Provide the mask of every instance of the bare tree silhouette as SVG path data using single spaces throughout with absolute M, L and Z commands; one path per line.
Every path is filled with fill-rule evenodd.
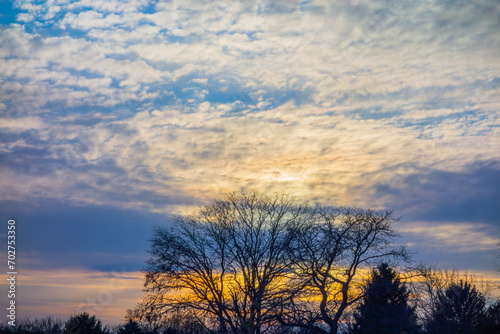
M 297 203 L 292 196 L 281 194 L 266 196 L 254 191 L 231 194 L 202 208 L 194 215 L 174 215 L 172 228 L 155 227 L 145 281 L 147 294 L 136 310 L 142 319 L 152 322 L 159 321 L 170 313 L 187 310 L 208 330 L 214 330 L 224 333 L 259 333 L 281 326 L 285 328 L 300 328 L 325 333 L 337 333 L 342 316 L 355 303 L 363 297 L 361 286 L 363 278 L 369 275 L 368 269 L 378 261 L 390 258 L 395 260 L 406 259 L 408 255 L 405 249 L 391 246 L 395 234 L 392 225 L 396 220 L 390 212 L 345 208 L 334 209 Z
M 392 225 L 396 220 L 389 211 L 378 211 L 348 208 L 329 209 L 321 208 L 316 208 L 313 219 L 300 226 L 300 231 L 293 240 L 290 250 L 294 264 L 293 268 L 295 276 L 302 281 L 303 291 L 308 293 L 307 299 L 303 294 L 291 299 L 289 303 L 284 307 L 280 318 L 283 325 L 300 327 L 319 333 L 338 333 L 340 323 L 347 310 L 364 296 L 362 285 L 368 274 L 366 268 L 374 265 L 379 261 L 391 259 L 396 260 L 405 260 L 409 258 L 407 251 L 402 247 L 393 247 L 392 242 L 396 235 Z
M 287 195 L 265 196 L 253 191 L 229 194 L 223 201 L 216 201 L 212 204 L 201 209 L 196 216 L 175 216 L 173 228 L 156 228 L 152 242 L 151 258 L 148 262 L 146 285 L 148 293 L 140 307 L 143 318 L 160 317 L 167 312 L 182 309 L 194 310 L 201 323 L 208 327 L 216 322 L 219 332 L 260 333 L 262 325 L 269 325 L 273 320 L 273 311 L 288 293 L 289 287 L 286 283 L 291 273 L 287 250 L 293 234 L 293 227 L 307 215 L 308 209 L 305 205 L 296 205 L 292 197 Z

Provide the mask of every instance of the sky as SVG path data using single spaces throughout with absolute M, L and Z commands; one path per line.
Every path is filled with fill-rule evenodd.
M 254 188 L 266 193 L 287 192 L 308 203 L 392 209 L 398 218 L 399 242 L 414 251 L 414 259 L 443 268 L 453 268 L 500 280 L 497 270 L 500 233 L 500 3 L 494 0 L 310 1 L 92 0 L 0 1 L 0 216 L 3 221 L 0 242 L 6 247 L 8 218 L 17 219 L 18 315 L 36 317 L 55 315 L 63 319 L 81 310 L 96 314 L 107 323 L 119 323 L 141 295 L 142 275 L 153 225 L 169 225 L 172 213 L 188 213 L 228 192 Z M 6 284 L 1 283 L 1 301 L 6 300 Z

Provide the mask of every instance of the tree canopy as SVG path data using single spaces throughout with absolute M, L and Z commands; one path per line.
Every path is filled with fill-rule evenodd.
M 470 334 L 479 333 L 479 327 L 485 316 L 485 309 L 486 301 L 485 297 L 474 285 L 466 281 L 462 280 L 459 282 L 451 285 L 445 289 L 438 292 L 438 300 L 434 305 L 433 312 L 433 316 L 427 327 L 428 333 L 445 334 Z
M 90 316 L 88 313 L 84 312 L 76 315 L 71 316 L 65 323 L 64 334 L 109 334 L 109 330 L 105 327 L 103 327 L 101 320 L 97 319 L 94 315 Z
M 381 260 L 391 258 L 395 261 L 408 258 L 405 249 L 391 245 L 396 234 L 392 225 L 396 220 L 389 211 L 366 210 L 354 208 L 313 206 L 297 202 L 292 196 L 281 194 L 267 196 L 254 191 L 228 194 L 225 199 L 215 201 L 191 215 L 174 215 L 172 227 L 155 227 L 148 263 L 145 284 L 147 293 L 136 312 L 143 319 L 155 321 L 174 311 L 189 310 L 207 328 L 226 333 L 260 333 L 275 326 L 295 327 L 327 333 L 337 333 L 343 314 L 364 296 L 360 287 L 364 274 L 361 268 L 367 268 Z

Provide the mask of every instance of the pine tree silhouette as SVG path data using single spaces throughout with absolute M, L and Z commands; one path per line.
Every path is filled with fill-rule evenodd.
M 395 270 L 391 268 L 388 264 L 383 263 L 373 270 L 371 279 L 367 286 L 365 298 L 354 314 L 355 321 L 351 329 L 351 334 L 366 334 L 370 333 L 385 334 L 416 333 L 419 329 L 415 322 L 416 317 L 415 308 L 408 305 L 409 292 L 401 282 Z
M 144 332 L 143 331 L 140 326 L 137 322 L 131 319 L 129 319 L 127 323 L 125 323 L 122 327 L 118 329 L 117 334 L 141 334 Z
M 91 316 L 86 312 L 72 316 L 66 321 L 65 325 L 64 334 L 109 334 L 109 330 L 105 327 L 103 327 L 102 322 L 93 315 Z

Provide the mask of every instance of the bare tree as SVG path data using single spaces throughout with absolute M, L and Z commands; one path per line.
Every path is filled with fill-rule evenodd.
M 231 302 L 231 308 L 240 330 L 246 333 L 260 333 L 262 325 L 270 325 L 274 319 L 274 309 L 292 294 L 289 282 L 292 273 L 290 269 L 291 265 L 287 250 L 293 238 L 294 227 L 308 218 L 309 207 L 301 205 L 296 205 L 291 197 L 284 195 L 279 195 L 273 198 L 263 197 L 254 192 L 243 196 L 231 194 L 226 202 L 220 202 L 213 213 L 224 212 L 224 217 L 230 217 L 232 227 L 229 231 L 229 251 L 233 260 L 231 267 L 233 285 L 230 283 L 228 290 Z
M 369 276 L 368 269 L 381 260 L 407 258 L 406 250 L 392 246 L 391 241 L 396 235 L 391 225 L 396 221 L 390 212 L 347 208 L 333 209 L 297 204 L 290 195 L 265 196 L 254 191 L 230 194 L 224 199 L 202 208 L 193 216 L 174 216 L 172 228 L 155 228 L 145 285 L 147 293 L 136 312 L 149 323 L 161 323 L 161 319 L 175 312 L 188 311 L 207 329 L 221 332 L 246 333 L 256 334 L 275 329 L 277 325 L 289 328 L 299 328 L 326 333 L 337 333 L 339 324 L 346 311 L 363 296 L 361 286 L 364 276 Z
M 282 308 L 280 319 L 283 325 L 303 328 L 320 333 L 338 333 L 341 320 L 350 307 L 363 297 L 363 291 L 361 287 L 369 273 L 366 269 L 382 260 L 395 259 L 393 260 L 408 259 L 408 254 L 404 248 L 392 246 L 392 241 L 396 235 L 392 226 L 396 220 L 389 211 L 377 211 L 347 208 L 333 209 L 328 209 L 317 207 L 314 212 L 314 217 L 301 226 L 290 248 L 291 256 L 294 263 L 294 273 L 303 286 L 304 293 L 290 300 L 288 304 Z
M 145 285 L 148 293 L 139 307 L 143 318 L 156 318 L 174 310 L 185 309 L 192 310 L 207 328 L 217 327 L 220 332 L 260 333 L 264 325 L 269 325 L 273 320 L 272 311 L 289 293 L 289 286 L 286 282 L 291 274 L 287 248 L 291 241 L 293 226 L 302 220 L 307 211 L 307 206 L 297 206 L 292 198 L 286 195 L 264 196 L 254 192 L 242 192 L 228 195 L 225 200 L 216 201 L 211 205 L 201 208 L 196 216 L 175 216 L 172 229 L 156 227 L 152 241 L 151 257 L 148 263 Z

